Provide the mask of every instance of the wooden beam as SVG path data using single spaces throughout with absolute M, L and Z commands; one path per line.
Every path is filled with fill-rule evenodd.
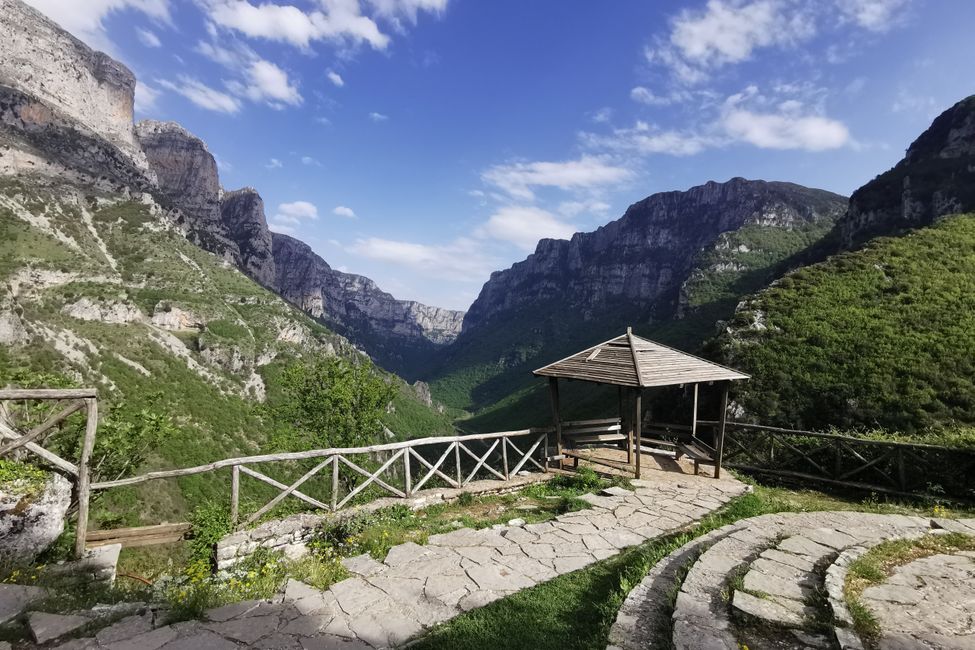
M 239 467 L 239 471 L 245 474 L 279 489 L 284 490 L 288 489 L 288 486 L 260 472 L 251 469 L 245 466 L 234 466 Z M 328 510 L 326 504 L 305 494 L 298 490 L 292 490 L 291 495 L 319 509 Z
M 22 400 L 35 399 L 46 400 L 69 399 L 93 399 L 97 397 L 97 390 L 93 388 L 82 388 L 78 389 L 12 389 L 0 390 L 0 400 Z
M 714 478 L 720 478 L 723 458 L 724 442 L 727 421 L 729 382 L 722 383 L 722 391 L 720 401 L 720 409 L 716 444 L 715 445 L 717 454 L 714 473 Z
M 230 513 L 232 524 L 235 528 L 239 520 L 239 502 L 240 474 L 241 466 L 235 464 L 232 468 L 231 498 Z
M 290 486 L 275 497 L 247 519 L 244 525 L 248 525 L 258 520 L 262 516 L 273 508 L 279 503 L 293 492 L 305 482 L 327 466 L 331 462 L 337 463 L 337 457 L 332 457 L 316 466 L 301 477 Z
M 642 435 L 641 431 L 642 423 L 642 391 L 639 389 L 635 389 L 635 419 L 633 431 L 637 445 L 635 451 L 636 456 L 635 475 L 637 479 L 641 478 L 641 465 L 642 451 L 639 443 Z
M 563 451 L 562 444 L 562 425 L 560 417 L 560 406 L 558 382 L 556 377 L 549 378 L 550 398 L 553 419 L 556 435 L 556 455 L 561 455 Z
M 0 457 L 36 439 L 58 424 L 69 416 L 82 409 L 86 406 L 85 400 L 77 400 L 61 411 L 51 416 L 44 422 L 31 430 L 26 434 L 5 445 L 0 446 Z
M 80 559 L 86 552 L 86 537 L 89 513 L 90 489 L 90 461 L 94 446 L 97 428 L 98 410 L 98 403 L 96 397 L 85 398 L 87 410 L 87 416 L 86 427 L 79 461 L 77 489 L 78 507 L 76 531 L 75 554 Z
M 63 459 L 33 442 L 27 442 L 24 447 L 50 464 L 76 477 L 79 475 L 79 468 L 75 465 Z M 19 433 L 11 428 L 4 422 L 0 420 L 0 437 L 16 440 L 22 437 Z
M 693 408 L 692 412 L 691 435 L 692 440 L 697 438 L 698 413 L 699 397 L 699 384 L 695 383 L 693 386 Z

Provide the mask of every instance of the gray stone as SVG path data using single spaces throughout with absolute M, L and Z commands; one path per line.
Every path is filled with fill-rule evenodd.
M 796 582 L 756 571 L 749 571 L 744 578 L 743 584 L 746 591 L 759 592 L 800 601 L 812 594 L 812 589 Z
M 36 642 L 42 644 L 60 637 L 77 630 L 91 622 L 91 619 L 81 616 L 54 614 L 42 612 L 29 612 L 28 617 L 28 625 L 32 636 Z
M 96 635 L 96 639 L 100 644 L 105 645 L 118 641 L 140 635 L 153 629 L 151 612 L 143 615 L 135 615 L 126 617 L 118 621 L 112 625 L 101 630 Z
M 10 584 L 0 584 L 0 626 L 18 616 L 34 602 L 46 596 L 45 590 L 39 587 Z
M 30 485 L 15 482 L 0 488 L 0 564 L 18 566 L 31 564 L 37 556 L 51 545 L 63 531 L 66 514 L 71 502 L 72 491 L 71 484 L 66 478 L 56 473 L 50 473 L 42 489 L 36 492 Z
M 738 610 L 746 614 L 763 620 L 770 621 L 782 626 L 801 628 L 806 623 L 801 615 L 771 600 L 757 597 L 742 591 L 736 591 L 733 597 L 733 606 Z
M 630 496 L 634 494 L 633 490 L 629 490 L 620 486 L 611 486 L 602 490 L 601 490 L 600 494 L 607 496 L 611 496 L 624 497 Z
M 105 645 L 106 650 L 156 650 L 176 638 L 176 631 L 170 627 L 162 627 L 157 629 L 129 638 Z
M 217 633 L 224 637 L 250 644 L 261 638 L 275 632 L 280 622 L 279 617 L 274 615 L 265 615 L 263 616 L 250 616 L 219 623 L 208 623 L 204 627 Z
M 496 591 L 514 591 L 534 586 L 534 581 L 510 568 L 496 565 L 478 566 L 470 568 L 467 572 L 469 576 L 481 590 Z
M 521 518 L 515 518 L 508 521 L 506 525 L 513 527 L 521 527 L 525 525 L 526 521 Z
M 168 643 L 160 648 L 166 650 L 232 650 L 237 648 L 236 644 L 210 631 L 200 631 L 178 639 Z
M 341 563 L 349 572 L 360 576 L 367 577 L 375 575 L 385 569 L 385 566 L 377 561 L 367 554 L 342 559 Z
M 222 622 L 245 614 L 253 610 L 265 602 L 257 599 L 230 604 L 209 610 L 205 613 L 205 617 L 209 620 L 216 622 Z

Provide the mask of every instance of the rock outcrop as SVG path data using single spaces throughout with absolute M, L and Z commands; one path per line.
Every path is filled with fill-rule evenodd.
M 22 481 L 16 481 L 0 486 L 0 565 L 17 566 L 30 564 L 36 557 L 55 541 L 64 529 L 64 519 L 71 501 L 71 486 L 69 481 L 62 476 L 52 473 L 41 487 Z
M 176 123 L 145 120 L 136 124 L 136 134 L 156 179 L 155 197 L 163 205 L 179 212 L 177 221 L 186 227 L 188 236 L 192 241 L 210 252 L 228 256 L 239 264 L 240 256 L 238 246 L 228 235 L 221 218 L 221 189 L 216 161 L 204 142 Z
M 266 287 L 273 288 L 275 277 L 275 266 L 272 248 L 272 235 L 267 225 L 263 200 L 256 190 L 250 187 L 224 193 L 221 202 L 221 220 L 228 235 L 237 245 L 240 252 L 241 270 Z
M 379 289 L 373 281 L 365 277 L 334 270 L 306 244 L 290 236 L 273 233 L 273 251 L 275 267 L 275 291 L 313 317 L 322 321 L 360 346 L 386 368 L 408 377 L 416 372 L 415 362 L 457 337 L 463 320 L 463 312 L 431 307 L 412 301 L 402 301 Z
M 2 39 L 0 62 L 0 85 L 8 86 L 35 97 L 45 104 L 57 108 L 71 121 L 84 127 L 118 148 L 138 167 L 146 169 L 146 160 L 133 134 L 133 110 L 136 79 L 130 70 L 104 53 L 93 50 L 35 10 L 19 0 L 0 0 L 0 32 Z
M 857 190 L 851 197 L 848 213 L 837 223 L 837 237 L 840 249 L 852 249 L 874 236 L 899 234 L 907 229 L 928 225 L 941 216 L 975 210 L 975 96 L 970 96 L 943 112 L 909 147 L 904 158 L 894 167 Z
M 507 270 L 493 273 L 464 318 L 463 330 L 465 334 L 507 318 L 517 309 L 550 302 L 560 305 L 559 318 L 580 321 L 599 319 L 613 307 L 646 312 L 662 301 L 675 302 L 679 288 L 694 268 L 696 253 L 715 244 L 720 234 L 750 225 L 790 229 L 814 220 L 835 218 L 845 207 L 846 199 L 836 194 L 787 183 L 754 181 L 736 178 L 724 183 L 711 182 L 687 190 L 655 194 L 629 207 L 623 217 L 589 233 L 576 233 L 571 240 L 540 240 L 535 253 Z

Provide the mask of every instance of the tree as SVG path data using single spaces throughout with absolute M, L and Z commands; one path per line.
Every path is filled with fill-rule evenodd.
M 376 372 L 372 364 L 366 360 L 355 363 L 334 357 L 289 366 L 281 375 L 282 400 L 271 409 L 279 427 L 276 446 L 290 450 L 301 448 L 355 447 L 367 444 L 375 440 L 383 429 L 382 417 L 395 393 L 395 388 Z

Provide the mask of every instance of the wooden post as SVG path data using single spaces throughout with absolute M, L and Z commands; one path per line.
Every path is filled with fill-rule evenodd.
M 695 383 L 693 386 L 693 405 L 691 429 L 692 444 L 697 439 L 697 435 L 699 392 L 699 384 Z
M 236 527 L 239 520 L 239 496 L 240 474 L 240 466 L 235 464 L 232 468 L 231 501 L 230 510 L 231 508 L 231 517 L 232 525 Z
M 501 441 L 502 448 L 503 470 L 504 475 L 506 481 L 510 480 L 509 468 L 507 451 L 508 443 L 508 438 L 502 438 Z
M 78 515 L 76 531 L 75 552 L 76 557 L 81 558 L 85 553 L 86 540 L 89 511 L 90 489 L 90 469 L 89 464 L 95 441 L 98 415 L 97 398 L 86 398 L 87 418 L 85 433 L 80 457 L 77 488 L 78 496 Z
M 635 404 L 634 413 L 635 419 L 631 433 L 631 439 L 635 437 L 636 443 L 635 452 L 636 456 L 635 475 L 637 479 L 641 478 L 641 460 L 642 456 L 641 447 L 642 425 L 642 389 L 635 389 Z
M 548 433 L 546 433 L 544 437 L 544 448 L 543 453 L 544 467 L 543 469 L 544 473 L 548 473 L 549 469 L 548 453 L 549 443 Z
M 461 468 L 460 449 L 460 445 L 459 441 L 454 443 L 455 458 L 456 468 L 456 472 L 458 487 L 463 487 L 464 483 Z
M 405 490 L 406 497 L 412 497 L 411 465 L 410 467 L 410 449 L 406 449 L 404 455 L 405 483 Z
M 633 424 L 629 411 L 630 399 L 630 389 L 626 389 L 625 394 L 621 394 L 620 415 L 621 432 L 626 431 L 626 450 L 627 454 L 626 459 L 627 464 L 632 465 L 634 461 L 633 458 L 634 445 Z
M 560 405 L 559 398 L 558 379 L 550 376 L 549 380 L 550 394 L 550 398 L 556 436 L 556 456 L 562 456 L 562 428 L 560 414 Z M 559 460 L 557 466 L 561 469 L 563 461 Z
M 331 509 L 333 512 L 337 510 L 339 481 L 339 464 L 337 456 L 333 456 L 332 480 L 331 493 Z
M 716 444 L 717 457 L 716 459 L 714 477 L 720 479 L 721 470 L 721 466 L 723 459 L 723 451 L 727 417 L 728 403 L 729 382 L 725 382 L 722 387 L 718 428 Z

